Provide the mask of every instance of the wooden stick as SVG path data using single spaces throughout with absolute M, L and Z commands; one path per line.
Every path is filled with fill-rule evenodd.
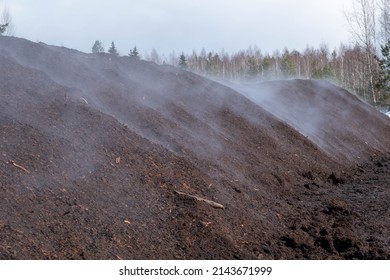
M 14 163 L 16 162 L 12 160 L 7 162 L 10 164 L 11 164 L 16 167 L 24 171 L 29 174 L 31 173 L 31 172 L 22 166 L 16 163 Z
M 175 193 L 182 195 L 188 196 L 194 198 L 199 201 L 202 201 L 210 205 L 215 208 L 224 209 L 225 207 L 223 205 L 213 201 L 203 198 L 193 195 L 192 195 L 178 191 L 175 191 Z
M 80 100 L 84 101 L 87 105 L 89 105 L 86 99 L 82 97 L 80 97 Z

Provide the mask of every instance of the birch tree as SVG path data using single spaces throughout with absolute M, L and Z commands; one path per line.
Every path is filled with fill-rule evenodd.
M 379 18 L 379 34 L 380 40 L 382 44 L 386 44 L 390 39 L 390 0 L 381 0 L 379 6 L 380 13 Z
M 375 86 L 377 73 L 377 63 L 375 58 L 376 54 L 376 8 L 374 0 L 354 0 L 352 11 L 350 13 L 346 13 L 346 17 L 349 24 L 350 30 L 356 44 L 364 49 L 365 53 L 365 63 L 367 67 L 364 68 L 366 71 L 365 75 L 369 81 L 369 90 L 370 90 L 373 103 L 377 104 L 377 99 Z

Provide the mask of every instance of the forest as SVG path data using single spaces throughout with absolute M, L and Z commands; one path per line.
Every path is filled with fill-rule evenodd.
M 218 52 L 202 49 L 200 53 L 194 51 L 189 54 L 183 54 L 178 55 L 173 52 L 168 57 L 162 56 L 154 49 L 149 53 L 145 55 L 144 59 L 152 61 L 158 64 L 169 64 L 182 67 L 199 74 L 220 79 L 241 80 L 254 82 L 279 79 L 325 79 L 349 90 L 371 104 L 379 108 L 386 108 L 390 107 L 390 13 L 390 0 L 355 0 L 352 10 L 344 12 L 351 36 L 352 43 L 342 43 L 336 48 L 330 49 L 326 42 L 317 47 L 308 46 L 302 51 L 286 48 L 269 53 L 263 52 L 259 46 L 250 46 L 246 49 L 230 54 L 223 51 Z
M 303 51 L 291 50 L 286 47 L 282 51 L 276 50 L 271 54 L 262 52 L 261 48 L 256 46 L 231 54 L 224 52 L 211 52 L 204 49 L 199 53 L 195 51 L 190 54 L 182 53 L 179 57 L 172 53 L 168 59 L 162 58 L 153 50 L 147 59 L 157 63 L 166 63 L 186 68 L 197 73 L 222 79 L 253 81 L 251 82 L 279 79 L 325 79 L 349 90 L 371 104 L 380 108 L 390 106 L 390 23 L 390 0 L 355 0 L 353 10 L 344 12 L 352 38 L 352 44 L 341 43 L 339 47 L 331 50 L 325 42 L 316 48 L 308 46 Z

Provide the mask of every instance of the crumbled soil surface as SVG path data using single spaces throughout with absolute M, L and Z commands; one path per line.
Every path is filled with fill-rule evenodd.
M 127 57 L 116 57 L 104 54 L 94 55 L 15 38 L 0 37 L 0 259 L 390 259 L 390 120 L 343 89 L 325 82 L 298 80 L 272 82 L 253 85 L 227 86 L 170 66 L 161 66 Z

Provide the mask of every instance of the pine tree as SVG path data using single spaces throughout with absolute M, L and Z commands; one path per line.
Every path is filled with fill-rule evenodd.
M 119 54 L 115 46 L 114 42 L 112 42 L 111 45 L 110 50 L 109 48 L 108 53 L 112 54 L 113 55 L 118 56 Z
M 221 63 L 220 57 L 219 57 L 218 53 L 213 54 L 212 52 L 209 52 L 208 56 L 207 56 L 205 68 L 207 74 L 208 74 L 216 76 L 220 74 L 220 69 L 219 67 Z
M 187 69 L 188 65 L 187 67 L 187 61 L 185 56 L 184 53 L 182 53 L 179 58 L 179 66 L 184 69 Z
M 98 40 L 96 40 L 92 48 L 92 53 L 104 53 L 104 48 L 102 43 Z
M 295 76 L 296 74 L 296 66 L 292 57 L 287 49 L 285 49 L 284 53 L 283 53 L 280 67 L 281 67 L 282 74 L 283 74 L 285 78 L 290 78 Z
M 0 24 L 0 35 L 2 35 L 6 30 L 8 26 L 8 24 Z
M 257 60 L 254 56 L 248 58 L 248 74 L 250 78 L 256 77 L 259 73 L 260 72 L 260 68 L 259 64 Z
M 10 13 L 9 9 L 5 7 L 1 12 L 0 15 L 0 36 L 4 34 L 9 36 L 13 36 L 14 31 L 13 30 L 12 18 Z
M 381 49 L 382 59 L 378 59 L 379 69 L 379 78 L 377 84 L 376 83 L 377 88 L 384 92 L 384 99 L 389 98 L 390 88 L 390 40 L 388 40 L 386 44 L 382 46 L 381 45 Z
M 131 50 L 130 51 L 129 56 L 132 57 L 136 58 L 140 58 L 139 53 L 136 46 L 133 46 L 135 47 Z

